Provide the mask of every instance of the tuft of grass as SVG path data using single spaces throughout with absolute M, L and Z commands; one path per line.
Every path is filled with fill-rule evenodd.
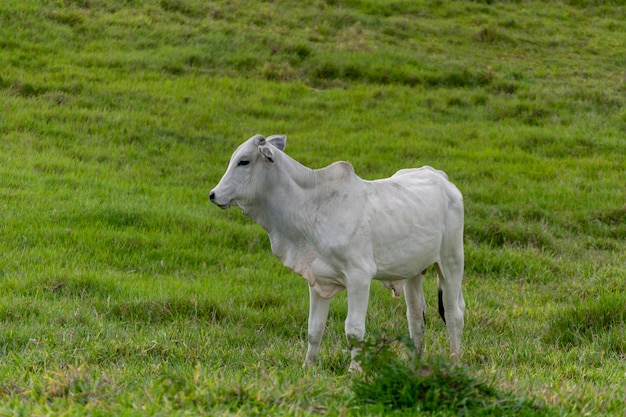
M 413 344 L 408 337 L 384 338 L 377 336 L 359 344 L 361 351 L 359 357 L 364 373 L 352 380 L 353 403 L 363 405 L 377 405 L 387 409 L 417 412 L 428 415 L 523 416 L 545 416 L 556 415 L 554 410 L 538 404 L 535 400 L 516 396 L 512 393 L 499 390 L 492 384 L 472 375 L 465 368 L 453 365 L 439 356 L 423 360 L 417 358 Z M 397 352 L 397 345 L 406 347 L 411 353 L 408 359 L 403 359 Z

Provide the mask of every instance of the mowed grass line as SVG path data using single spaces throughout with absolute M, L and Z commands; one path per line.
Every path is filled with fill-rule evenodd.
M 234 210 L 223 212 L 209 206 L 206 195 L 222 174 L 233 148 L 253 133 L 287 133 L 289 154 L 311 167 L 322 167 L 337 159 L 348 159 L 365 179 L 388 176 L 400 168 L 429 164 L 445 170 L 465 194 L 467 277 L 464 288 L 468 304 L 464 362 L 470 373 L 495 382 L 500 390 L 536 400 L 561 414 L 623 415 L 624 343 L 624 278 L 626 117 L 623 94 L 623 6 L 579 2 L 514 4 L 378 2 L 244 2 L 156 1 L 125 5 L 106 0 L 41 4 L 34 1 L 4 2 L 0 9 L 0 95 L 3 111 L 0 115 L 0 392 L 2 413 L 132 414 L 177 415 L 188 413 L 304 415 L 377 412 L 382 409 L 351 406 L 344 331 L 345 293 L 333 302 L 319 367 L 300 370 L 306 346 L 307 287 L 271 255 L 265 232 Z M 367 332 L 392 335 L 406 332 L 403 302 L 374 284 Z M 445 328 L 431 306 L 427 318 L 427 352 L 435 357 L 448 351 Z M 433 272 L 426 282 L 427 302 L 433 307 L 437 295 Z

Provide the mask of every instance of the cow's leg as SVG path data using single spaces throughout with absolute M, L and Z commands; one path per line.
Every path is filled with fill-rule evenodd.
M 448 262 L 435 265 L 440 279 L 440 285 L 442 292 L 442 301 L 445 319 L 446 324 L 450 341 L 450 346 L 451 358 L 458 363 L 460 358 L 461 350 L 461 338 L 464 325 L 464 321 L 463 317 L 465 308 L 462 292 L 463 265 L 462 261 L 449 260 Z
M 369 298 L 370 282 L 359 282 L 355 279 L 347 288 L 348 294 L 348 312 L 345 324 L 345 332 L 351 351 L 351 361 L 349 371 L 361 371 L 361 367 L 359 363 L 356 359 L 360 351 L 353 343 L 358 342 L 363 340 L 365 332 L 365 324 Z
M 316 359 L 320 350 L 321 342 L 325 328 L 330 304 L 330 299 L 322 298 L 313 288 L 309 286 L 310 303 L 308 325 L 308 348 L 305 360 L 304 366 L 312 364 Z
M 421 356 L 422 352 L 425 323 L 424 317 L 426 306 L 422 285 L 423 281 L 423 274 L 420 274 L 408 280 L 405 285 L 405 297 L 407 308 L 407 312 L 406 312 L 410 335 L 415 345 L 418 356 Z

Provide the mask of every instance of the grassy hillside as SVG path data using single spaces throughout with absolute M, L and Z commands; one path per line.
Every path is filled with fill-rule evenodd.
M 349 160 L 364 179 L 387 177 L 400 168 L 427 164 L 445 170 L 466 196 L 466 327 L 463 362 L 467 373 L 492 382 L 498 391 L 537 404 L 548 415 L 623 415 L 626 348 L 626 42 L 626 6 L 621 2 L 583 1 L 334 1 L 74 0 L 6 0 L 0 3 L 0 414 L 137 415 L 179 415 L 201 413 L 244 415 L 361 414 L 389 410 L 382 405 L 354 404 L 343 325 L 346 312 L 345 293 L 333 301 L 319 367 L 301 370 L 306 347 L 307 285 L 273 258 L 264 231 L 235 210 L 223 212 L 208 203 L 208 191 L 217 183 L 235 146 L 255 133 L 286 133 L 288 153 L 310 167 L 322 167 L 338 159 Z M 374 285 L 367 325 L 369 334 L 395 335 L 406 332 L 403 302 L 391 298 L 381 285 Z M 432 272 L 427 281 L 427 354 L 435 358 L 448 352 L 445 328 L 436 315 L 436 281 Z M 457 410 L 444 408 L 424 415 L 455 415 Z M 507 415 L 503 408 L 488 415 Z

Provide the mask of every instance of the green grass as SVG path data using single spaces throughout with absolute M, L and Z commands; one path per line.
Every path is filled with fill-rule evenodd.
M 333 302 L 318 368 L 301 370 L 306 348 L 307 285 L 272 256 L 264 231 L 235 210 L 221 211 L 208 203 L 208 193 L 219 179 L 235 146 L 255 133 L 286 133 L 288 153 L 310 167 L 322 167 L 338 159 L 349 160 L 364 179 L 387 177 L 400 168 L 427 164 L 445 170 L 466 196 L 466 329 L 460 378 L 488 382 L 495 391 L 559 415 L 623 415 L 625 366 L 626 222 L 626 55 L 623 2 L 321 1 L 244 1 L 156 0 L 150 1 L 74 0 L 55 1 L 11 0 L 0 3 L 0 415 L 180 415 L 201 413 L 243 415 L 361 414 L 369 412 L 412 413 L 355 404 L 343 325 L 346 312 L 345 293 Z M 406 334 L 404 305 L 374 284 L 367 324 L 369 334 Z M 426 344 L 427 360 L 447 353 L 446 329 L 436 315 L 436 280 L 431 272 L 425 288 L 428 304 Z M 444 408 L 424 415 L 456 415 Z

